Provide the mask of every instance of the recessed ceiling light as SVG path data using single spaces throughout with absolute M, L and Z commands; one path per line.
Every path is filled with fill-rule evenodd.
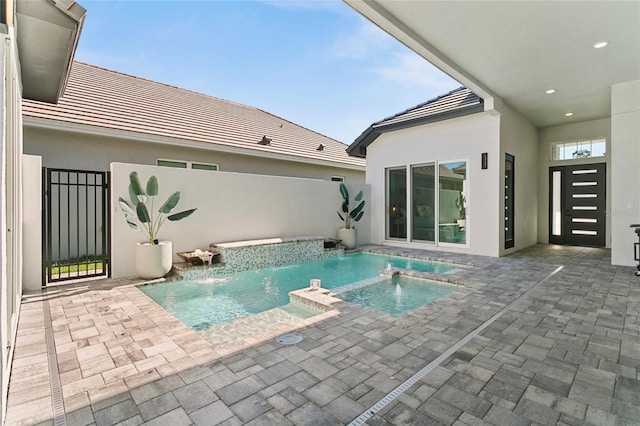
M 569 117 L 573 115 L 573 112 L 569 112 L 565 113 L 565 116 Z
M 594 48 L 599 49 L 604 47 L 608 45 L 608 42 L 606 41 L 602 41 L 595 43 L 593 46 Z
M 546 90 L 547 95 L 548 94 L 552 94 L 556 92 L 556 90 L 554 89 L 550 89 Z

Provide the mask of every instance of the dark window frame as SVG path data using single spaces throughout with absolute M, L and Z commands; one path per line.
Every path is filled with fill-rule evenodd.
M 507 153 L 505 153 L 505 185 L 504 232 L 504 244 L 505 250 L 515 247 L 515 177 L 515 156 Z M 509 229 L 511 232 L 509 236 Z M 511 173 L 508 173 L 509 169 Z

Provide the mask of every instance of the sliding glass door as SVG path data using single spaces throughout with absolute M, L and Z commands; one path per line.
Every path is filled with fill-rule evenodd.
M 435 164 L 427 164 L 429 165 L 411 166 L 411 173 L 412 211 L 412 240 L 435 242 L 435 214 L 436 210 L 435 193 Z
M 466 196 L 467 192 L 466 167 L 466 162 L 441 163 L 439 166 L 439 241 L 445 243 L 451 243 L 466 244 L 466 217 L 467 201 Z
M 467 161 L 450 162 L 422 164 L 386 169 L 386 210 L 386 238 L 408 241 L 454 244 L 467 244 L 468 190 Z
M 392 239 L 406 239 L 407 233 L 407 219 L 406 215 L 407 199 L 407 194 L 406 187 L 407 183 L 406 174 L 406 168 L 387 169 L 387 238 Z

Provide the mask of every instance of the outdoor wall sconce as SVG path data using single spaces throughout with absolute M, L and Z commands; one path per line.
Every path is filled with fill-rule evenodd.
M 488 152 L 487 154 L 486 152 L 481 154 L 481 167 L 483 170 L 488 169 Z

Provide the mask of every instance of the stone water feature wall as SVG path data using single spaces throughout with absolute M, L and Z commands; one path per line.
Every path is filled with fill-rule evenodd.
M 344 255 L 344 248 L 338 248 L 324 249 L 324 237 L 294 237 L 290 238 L 279 238 L 210 244 L 209 250 L 215 253 L 220 253 L 221 263 L 210 267 L 192 267 L 180 272 L 185 279 L 198 279 L 208 275 L 212 272 L 218 276 L 247 270 L 281 266 L 315 260 Z

